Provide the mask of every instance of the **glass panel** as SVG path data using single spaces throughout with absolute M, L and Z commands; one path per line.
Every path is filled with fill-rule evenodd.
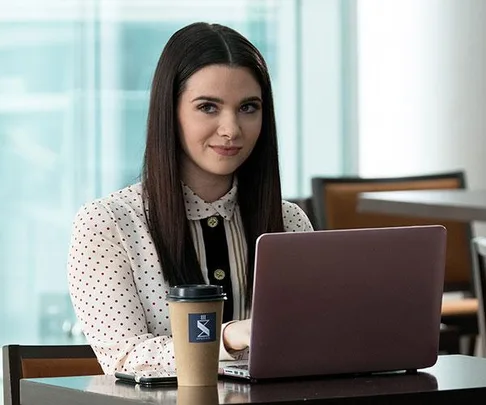
M 266 57 L 273 79 L 276 97 L 289 96 L 295 87 L 283 85 L 295 81 L 292 69 L 282 65 L 284 50 L 291 55 L 294 44 L 290 40 L 293 36 L 293 1 L 218 1 L 201 2 L 193 1 L 73 1 L 45 0 L 41 2 L 24 1 L 0 6 L 0 164 L 3 183 L 1 191 L 0 233 L 0 343 L 57 343 L 79 341 L 72 334 L 75 321 L 67 293 L 66 260 L 73 216 L 82 203 L 137 181 L 140 172 L 143 152 L 149 88 L 153 72 L 163 46 L 175 30 L 195 20 L 218 21 L 239 30 L 258 46 Z M 276 103 L 282 133 L 292 142 L 295 131 L 292 114 L 283 114 Z M 280 148 L 294 160 L 294 148 L 286 148 L 284 135 Z M 295 190 L 297 178 L 293 176 L 284 189 Z
M 323 73 L 315 70 L 315 54 L 326 51 L 319 41 L 311 41 L 311 25 L 306 25 L 298 11 L 303 3 L 296 0 L 191 0 L 41 0 L 35 1 L 17 0 L 0 3 L 0 171 L 2 180 L 0 224 L 0 345 L 11 343 L 62 343 L 83 341 L 75 321 L 67 292 L 66 271 L 67 252 L 74 214 L 84 202 L 102 196 L 138 180 L 142 163 L 149 88 L 155 66 L 164 45 L 175 30 L 194 21 L 217 21 L 237 29 L 258 46 L 267 60 L 272 78 L 275 98 L 284 196 L 298 196 L 309 182 L 309 173 L 317 171 L 315 161 L 303 165 L 303 141 L 307 139 L 307 147 L 325 151 L 316 158 L 325 163 L 323 173 L 335 170 L 339 166 L 333 149 L 326 148 L 330 139 L 333 145 L 340 145 L 340 107 L 327 111 L 326 120 L 306 106 L 319 104 L 323 99 L 315 94 L 315 88 L 326 88 L 326 101 L 331 103 L 334 96 L 338 105 L 340 85 L 334 85 L 330 93 L 325 84 L 341 81 L 335 42 L 330 58 L 321 55 L 318 62 L 323 66 L 333 66 Z M 337 11 L 339 1 L 310 0 L 305 2 L 305 16 L 328 9 L 332 4 Z M 320 19 L 315 17 L 310 24 L 319 25 Z M 337 21 L 332 32 L 342 29 Z M 316 127 L 325 137 L 316 136 Z
M 48 316 L 72 320 L 72 312 L 67 301 L 65 274 L 66 253 L 73 214 L 79 202 L 75 186 L 78 168 L 82 165 L 86 144 L 76 131 L 75 117 L 79 104 L 76 78 L 80 74 L 76 52 L 79 42 L 80 23 L 73 21 L 20 21 L 2 20 L 0 26 L 0 154 L 2 180 L 0 225 L 1 229 L 0 280 L 1 297 L 0 310 L 0 342 L 35 342 L 51 337 L 39 321 Z M 60 337 L 60 329 L 54 333 Z

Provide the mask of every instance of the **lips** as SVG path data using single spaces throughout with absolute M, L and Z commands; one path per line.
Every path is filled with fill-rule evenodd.
M 238 154 L 242 148 L 241 147 L 229 146 L 210 146 L 218 155 L 225 156 L 234 156 Z

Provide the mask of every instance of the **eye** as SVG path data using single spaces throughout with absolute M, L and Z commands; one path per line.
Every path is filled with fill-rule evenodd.
M 217 108 L 217 107 L 215 104 L 211 103 L 203 103 L 197 107 L 198 109 L 199 110 L 207 114 L 211 114 L 216 112 Z
M 246 103 L 241 106 L 240 109 L 243 113 L 250 114 L 255 112 L 260 109 L 260 105 L 257 103 Z

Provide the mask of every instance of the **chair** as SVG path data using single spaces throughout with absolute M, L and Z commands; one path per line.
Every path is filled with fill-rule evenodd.
M 486 290 L 486 237 L 478 237 L 473 239 L 473 253 L 474 261 L 473 265 L 474 275 L 474 282 L 476 295 L 479 303 L 478 314 L 478 321 L 481 340 L 482 345 L 481 349 L 483 357 L 486 357 L 486 304 L 485 300 Z
M 475 339 L 478 331 L 477 322 L 478 301 L 473 297 L 471 252 L 470 243 L 472 232 L 470 223 L 450 221 L 440 221 L 436 219 L 357 212 L 358 195 L 362 192 L 402 190 L 439 189 L 456 189 L 465 188 L 465 176 L 463 171 L 419 176 L 387 178 L 367 178 L 353 177 L 325 178 L 321 177 L 312 179 L 313 205 L 318 229 L 335 229 L 416 225 L 435 224 L 439 223 L 445 226 L 448 230 L 444 292 L 465 292 L 467 298 L 450 300 L 444 300 L 442 310 L 442 323 L 456 327 L 462 336 L 469 336 L 468 353 L 474 355 Z
M 54 346 L 34 346 L 8 345 L 3 347 L 3 373 L 4 405 L 20 405 L 20 379 L 27 378 L 60 377 L 104 374 L 90 345 Z

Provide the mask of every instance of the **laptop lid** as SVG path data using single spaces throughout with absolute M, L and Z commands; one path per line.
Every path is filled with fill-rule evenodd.
M 249 374 L 253 379 L 417 369 L 432 366 L 437 360 L 446 245 L 446 230 L 442 225 L 386 228 L 318 231 L 313 232 L 264 234 L 257 240 L 252 315 L 252 330 L 249 359 Z

